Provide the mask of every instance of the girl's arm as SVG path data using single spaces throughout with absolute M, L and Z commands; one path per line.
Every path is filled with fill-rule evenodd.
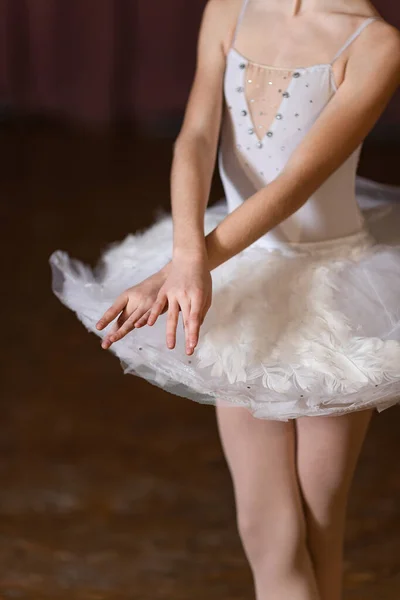
M 371 28 L 356 45 L 347 65 L 345 80 L 306 136 L 293 153 L 280 175 L 272 182 L 249 198 L 221 221 L 215 229 L 206 236 L 209 269 L 212 270 L 250 245 L 301 207 L 307 200 L 350 155 L 364 139 L 377 121 L 400 82 L 400 34 L 398 30 L 384 23 Z
M 198 339 L 200 326 L 211 303 L 212 285 L 204 234 L 204 214 L 208 199 L 215 162 L 221 119 L 223 96 L 223 81 L 226 61 L 223 41 L 228 38 L 235 22 L 226 12 L 226 0 L 208 0 L 204 11 L 198 39 L 196 72 L 189 97 L 181 130 L 174 144 L 173 161 L 171 173 L 171 203 L 173 223 L 173 258 L 164 268 L 143 282 L 123 292 L 98 322 L 97 327 L 101 331 L 116 318 L 113 327 L 101 344 L 106 350 L 115 342 L 121 339 L 135 327 L 155 324 L 154 312 L 159 315 L 168 310 L 166 338 L 167 346 L 171 348 L 175 347 L 179 310 L 182 312 L 188 354 L 192 354 Z
M 204 10 L 197 45 L 197 62 L 195 75 L 185 112 L 183 123 L 179 134 L 174 144 L 171 174 L 171 205 L 174 231 L 173 240 L 173 257 L 179 259 L 203 259 L 207 257 L 204 234 L 204 215 L 208 200 L 215 163 L 221 119 L 223 96 L 223 78 L 226 60 L 222 41 L 227 35 L 226 17 L 223 0 L 209 0 Z

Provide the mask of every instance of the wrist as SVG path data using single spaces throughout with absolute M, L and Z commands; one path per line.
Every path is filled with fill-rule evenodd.
M 222 248 L 218 240 L 217 227 L 205 237 L 205 242 L 207 254 L 207 266 L 210 272 L 226 261 L 229 257 L 224 257 L 224 253 Z
M 169 274 L 172 262 L 172 260 L 171 260 L 163 266 L 155 275 L 156 277 L 160 279 L 161 283 L 165 282 Z
M 173 252 L 173 256 L 172 260 L 181 262 L 182 261 L 186 262 L 199 263 L 207 261 L 208 257 L 206 249 L 205 244 L 203 246 L 194 248 L 182 247 L 174 247 Z

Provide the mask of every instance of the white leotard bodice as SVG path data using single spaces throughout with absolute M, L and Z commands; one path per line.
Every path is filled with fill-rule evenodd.
M 380 17 L 371 17 L 365 20 L 340 49 L 330 63 L 301 67 L 282 68 L 257 63 L 242 55 L 234 46 L 234 40 L 228 53 L 224 81 L 224 108 L 218 159 L 219 172 L 224 189 L 229 213 L 257 191 L 275 179 L 282 171 L 290 156 L 310 129 L 337 90 L 332 68 L 333 63 L 366 26 Z M 259 242 L 267 245 L 284 242 L 316 242 L 350 235 L 365 231 L 364 218 L 357 202 L 355 191 L 356 172 L 362 144 L 352 154 L 319 188 L 300 209 L 262 237 Z M 235 35 L 243 16 L 248 0 L 244 0 Z

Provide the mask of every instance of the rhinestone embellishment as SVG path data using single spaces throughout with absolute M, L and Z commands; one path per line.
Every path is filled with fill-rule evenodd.
M 281 120 L 283 117 L 283 115 L 279 113 L 276 115 L 276 119 Z
M 249 134 L 253 134 L 254 133 L 254 129 L 253 128 L 249 128 L 248 131 Z
M 246 66 L 246 64 L 244 63 L 240 63 L 239 66 L 240 69 L 244 69 Z
M 243 92 L 244 90 L 245 89 L 241 86 L 238 86 L 236 89 L 237 92 Z
M 268 136 L 266 137 L 272 137 L 273 136 L 273 132 L 272 131 L 268 131 L 266 135 Z
M 293 77 L 296 78 L 300 77 L 300 73 L 297 71 L 293 73 Z
M 247 111 L 243 109 L 242 111 L 241 109 L 241 114 L 242 116 L 246 116 L 247 115 Z
M 281 95 L 285 98 L 289 98 L 290 96 L 290 94 L 286 91 Z
M 260 148 L 262 148 L 263 145 L 261 141 L 258 141 L 257 143 L 257 147 Z

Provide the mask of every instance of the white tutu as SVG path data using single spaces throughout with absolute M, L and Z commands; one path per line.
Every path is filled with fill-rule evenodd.
M 213 291 L 212 303 L 200 331 L 199 343 L 192 356 L 186 355 L 184 333 L 180 315 L 176 346 L 172 351 L 166 347 L 166 313 L 160 316 L 154 326 L 136 329 L 110 348 L 118 356 L 126 372 L 137 375 L 173 393 L 203 403 L 215 403 L 218 398 L 228 406 L 246 406 L 255 417 L 282 420 L 308 415 L 335 415 L 371 407 L 381 410 L 400 402 L 400 238 L 400 204 L 393 204 L 391 196 L 399 196 L 399 189 L 357 178 L 357 195 L 372 235 L 363 232 L 337 240 L 313 243 L 289 244 L 268 248 L 256 243 L 212 271 Z M 95 324 L 119 293 L 160 269 L 172 257 L 172 221 L 169 212 L 157 217 L 148 229 L 129 236 L 105 251 L 100 264 L 94 271 L 60 251 L 53 253 L 50 259 L 53 272 L 53 290 L 62 302 L 75 312 L 87 329 L 104 338 L 105 332 L 96 331 Z M 227 209 L 224 201 L 206 209 L 205 232 L 209 232 L 225 217 Z

